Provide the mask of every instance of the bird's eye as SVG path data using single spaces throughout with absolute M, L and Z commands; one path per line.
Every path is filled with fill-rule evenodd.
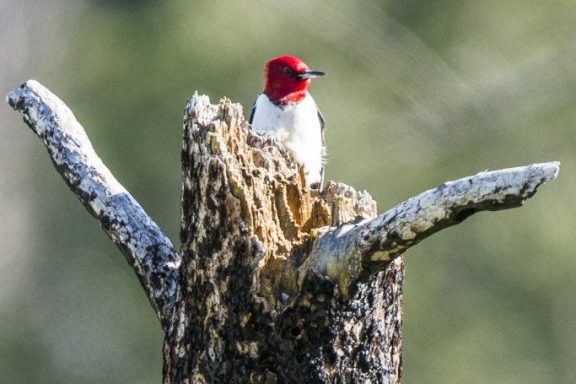
M 292 69 L 288 67 L 285 67 L 283 71 L 286 75 L 291 76 L 295 76 L 295 71 Z

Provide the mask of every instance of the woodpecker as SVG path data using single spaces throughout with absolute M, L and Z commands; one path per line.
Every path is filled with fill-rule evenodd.
M 324 170 L 325 151 L 324 128 L 324 119 L 312 97 L 307 90 L 312 78 L 325 75 L 322 71 L 312 70 L 301 60 L 292 56 L 280 56 L 269 60 L 265 65 L 264 70 L 265 85 L 263 93 L 258 96 L 254 104 L 249 121 L 253 130 L 257 132 L 280 141 L 291 151 L 296 161 L 303 165 L 306 173 L 307 185 L 312 188 L 322 189 Z

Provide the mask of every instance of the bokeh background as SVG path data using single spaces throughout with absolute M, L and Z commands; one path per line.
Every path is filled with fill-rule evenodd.
M 262 64 L 272 56 L 289 53 L 302 57 L 311 66 L 329 74 L 313 83 L 312 92 L 328 123 L 329 162 L 326 176 L 371 192 L 382 211 L 411 196 L 446 181 L 481 171 L 553 160 L 563 161 L 559 179 L 545 187 L 521 209 L 475 215 L 464 223 L 434 236 L 407 252 L 404 323 L 404 383 L 576 383 L 576 285 L 574 175 L 576 164 L 576 3 L 572 1 L 425 0 L 239 1 L 206 0 L 124 1 L 56 0 L 52 1 L 0 0 L 0 94 L 34 77 L 62 98 L 75 112 L 104 161 L 176 244 L 179 224 L 181 120 L 186 99 L 196 90 L 217 100 L 224 95 L 245 106 L 245 115 L 262 87 Z M 160 383 L 162 332 L 135 277 L 122 256 L 70 192 L 54 170 L 41 143 L 7 105 L 0 106 L 0 383 Z

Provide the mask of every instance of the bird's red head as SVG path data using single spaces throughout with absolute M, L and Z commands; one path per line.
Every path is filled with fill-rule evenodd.
M 268 61 L 264 67 L 265 86 L 264 92 L 272 102 L 278 105 L 284 105 L 301 101 L 306 96 L 306 90 L 312 78 L 324 75 L 321 71 L 310 70 L 308 66 L 298 58 L 291 56 L 279 56 Z

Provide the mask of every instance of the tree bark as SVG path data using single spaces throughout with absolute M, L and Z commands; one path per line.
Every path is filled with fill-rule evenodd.
M 329 182 L 322 192 L 306 187 L 305 173 L 282 145 L 253 133 L 243 117 L 241 107 L 224 98 L 218 105 L 211 105 L 207 97 L 195 95 L 186 106 L 182 155 L 183 182 L 182 195 L 181 253 L 176 253 L 171 243 L 97 157 L 83 130 L 66 105 L 37 82 L 30 81 L 8 94 L 9 105 L 23 113 L 25 122 L 42 138 L 58 172 L 123 252 L 139 278 L 165 330 L 164 353 L 164 383 L 398 383 L 401 375 L 403 251 L 446 226 L 457 224 L 476 212 L 519 207 L 542 184 L 556 178 L 560 164 L 553 162 L 484 173 L 447 183 L 414 197 L 377 216 L 376 205 L 369 194 L 339 183 Z

